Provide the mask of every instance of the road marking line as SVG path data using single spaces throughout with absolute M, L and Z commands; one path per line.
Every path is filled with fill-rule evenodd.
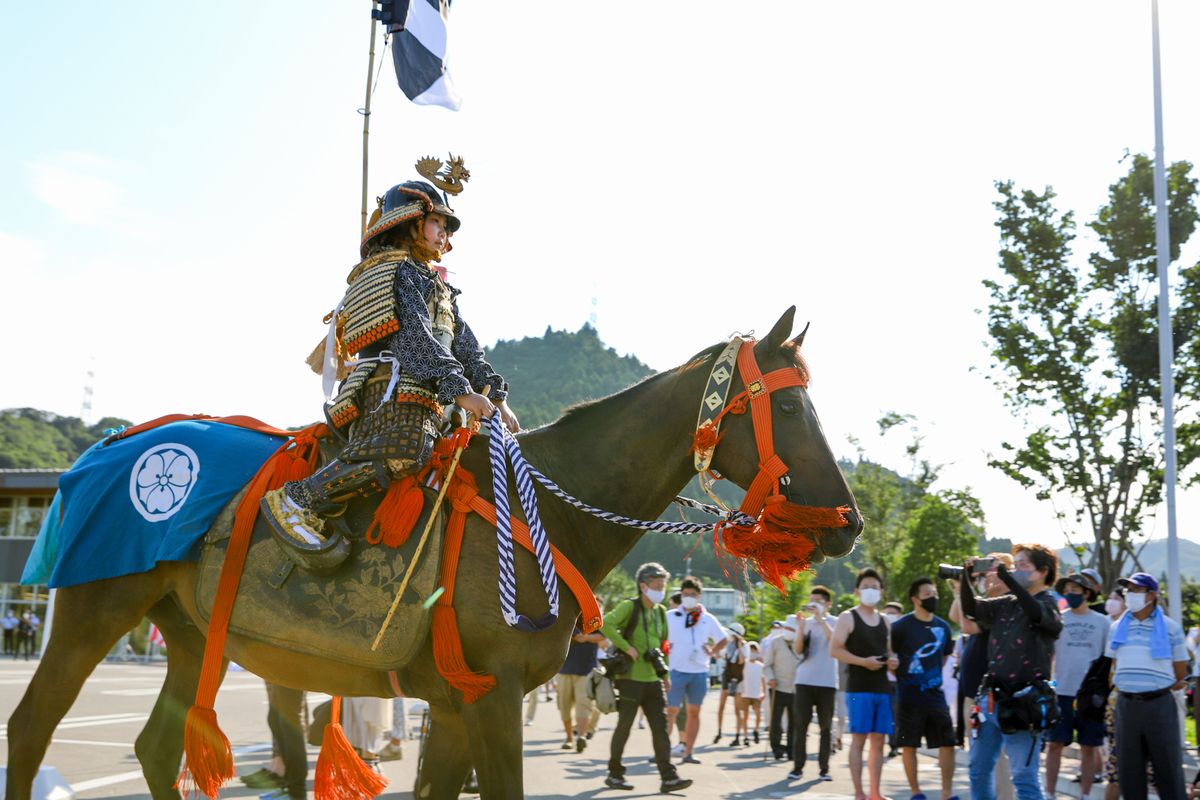
M 60 723 L 55 730 L 66 730 L 79 728 L 139 722 L 147 720 L 150 714 L 131 713 L 108 718 L 69 723 Z M 0 735 L 7 735 L 7 725 L 0 725 Z
M 161 693 L 161 687 L 152 687 L 150 688 L 126 689 L 118 689 L 102 690 L 101 694 L 112 696 L 132 697 L 143 696 L 155 696 Z M 255 684 L 231 685 L 222 685 L 221 692 L 254 690 L 265 691 L 263 683 L 253 683 Z
M 115 774 L 77 783 L 71 784 L 71 788 L 78 794 L 83 792 L 133 780 L 144 779 L 142 771 L 138 770 Z M 252 753 L 270 751 L 273 746 L 269 743 L 236 748 L 232 751 L 235 757 Z

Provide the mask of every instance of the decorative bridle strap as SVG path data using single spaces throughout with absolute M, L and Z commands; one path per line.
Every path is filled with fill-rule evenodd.
M 693 442 L 697 472 L 708 472 L 715 449 L 721 437 L 719 431 L 721 422 L 726 414 L 743 414 L 749 406 L 759 462 L 759 470 L 748 489 L 739 511 L 754 518 L 763 510 L 768 496 L 778 494 L 779 481 L 790 471 L 775 452 L 770 397 L 774 391 L 795 386 L 807 388 L 807 381 L 799 367 L 785 367 L 763 375 L 754 356 L 755 339 L 734 337 L 726 346 L 713 366 L 701 405 L 700 418 Z M 729 402 L 711 390 L 714 384 L 725 384 L 726 398 L 731 375 L 727 374 L 726 357 L 736 350 L 736 367 L 746 387 Z
M 696 429 L 697 433 L 708 427 L 711 431 L 711 436 L 705 442 L 705 446 L 696 448 L 694 452 L 694 466 L 697 473 L 706 472 L 709 468 L 719 434 L 720 423 L 725 409 L 734 374 L 739 349 L 743 340 L 736 336 L 727 343 L 714 363 L 707 382 L 699 411 Z

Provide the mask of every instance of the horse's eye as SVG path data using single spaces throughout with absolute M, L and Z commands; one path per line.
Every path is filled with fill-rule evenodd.
M 779 403 L 779 408 L 782 413 L 789 415 L 795 415 L 799 410 L 799 404 L 794 401 L 786 400 Z

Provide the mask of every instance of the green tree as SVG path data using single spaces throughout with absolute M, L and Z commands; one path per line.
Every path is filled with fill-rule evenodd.
M 916 578 L 924 576 L 938 581 L 939 597 L 939 613 L 945 618 L 953 599 L 946 583 L 937 580 L 937 571 L 939 563 L 960 564 L 968 557 L 976 554 L 982 530 L 984 515 L 978 500 L 967 491 L 945 491 L 925 495 L 916 509 L 906 518 L 903 528 L 903 555 L 900 564 L 888 586 L 887 596 L 899 600 L 907 611 L 911 610 L 907 589 Z
M 847 475 L 848 482 L 867 524 L 858 549 L 862 550 L 862 562 L 848 565 L 853 571 L 868 565 L 878 570 L 890 587 L 892 577 L 901 569 L 905 551 L 906 521 L 922 501 L 932 483 L 937 479 L 939 468 L 921 456 L 921 438 L 913 416 L 890 411 L 884 414 L 877 422 L 880 438 L 886 437 L 892 430 L 907 424 L 911 439 L 904 449 L 909 462 L 909 474 L 905 476 L 866 458 L 864 450 L 857 440 L 852 440 L 858 451 L 858 461 Z
M 996 182 L 1001 246 L 998 278 L 983 282 L 991 294 L 987 320 L 997 367 L 989 374 L 1012 412 L 1026 423 L 1025 441 L 1003 442 L 989 463 L 1043 499 L 1067 497 L 1074 503 L 1073 517 L 1090 542 L 1072 541 L 1075 550 L 1111 584 L 1131 562 L 1136 565 L 1144 522 L 1161 500 L 1163 479 L 1161 434 L 1152 160 L 1144 155 L 1134 155 L 1127 173 L 1109 187 L 1108 200 L 1089 225 L 1100 245 L 1084 263 L 1073 257 L 1074 214 L 1057 210 L 1053 190 L 1018 190 L 1012 182 Z M 1200 425 L 1191 406 L 1200 372 L 1200 264 L 1177 269 L 1174 328 L 1180 473 L 1200 456 Z M 1197 224 L 1196 185 L 1188 162 L 1176 162 L 1167 169 L 1172 263 Z
M 525 427 L 534 427 L 554 422 L 569 406 L 588 400 L 600 398 L 619 391 L 651 374 L 653 370 L 632 355 L 619 356 L 614 349 L 605 346 L 594 328 L 585 324 L 577 333 L 548 329 L 542 337 L 527 337 L 521 340 L 503 340 L 487 350 L 486 356 L 499 373 L 509 382 L 513 406 Z
M 760 581 L 747 588 L 746 597 L 746 611 L 739 619 L 745 627 L 747 639 L 760 641 L 770 634 L 771 624 L 777 620 L 782 620 L 794 612 L 807 599 L 812 582 L 812 573 L 807 571 L 800 574 L 796 579 L 785 583 L 786 593 L 781 595 L 775 588 Z

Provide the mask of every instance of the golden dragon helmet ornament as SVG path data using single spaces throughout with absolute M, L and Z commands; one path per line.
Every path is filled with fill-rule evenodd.
M 419 174 L 441 190 L 452 195 L 457 195 L 463 190 L 465 182 L 470 179 L 470 172 L 464 167 L 464 159 L 450 154 L 446 165 L 439 158 L 425 157 L 418 160 L 415 165 L 415 169 Z

